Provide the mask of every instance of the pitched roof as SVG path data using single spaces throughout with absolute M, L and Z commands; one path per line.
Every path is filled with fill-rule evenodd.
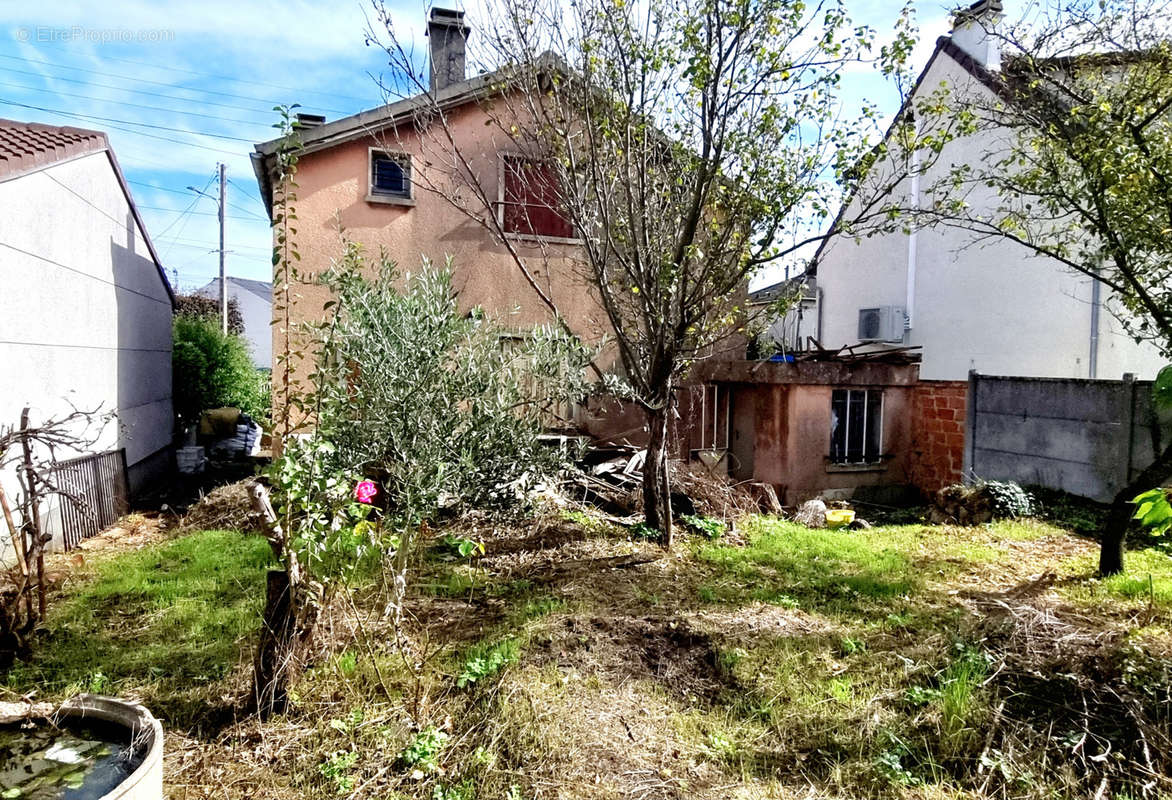
M 1005 83 L 998 75 L 979 63 L 955 43 L 949 35 L 938 37 L 935 48 L 885 133 L 883 139 L 888 138 L 907 112 L 925 78 L 940 54 L 944 53 L 960 66 L 975 80 L 993 92 L 1000 94 L 1005 91 Z M 816 276 L 820 259 L 833 237 L 827 235 L 821 241 L 810 261 L 807 274 Z M 836 230 L 854 198 L 853 193 L 843 201 L 831 226 L 831 230 Z
M 501 76 L 500 71 L 478 75 L 451 85 L 431 96 L 420 94 L 296 132 L 299 154 L 305 154 L 328 148 L 341 143 L 368 136 L 393 125 L 417 112 L 429 110 L 437 105 L 442 108 L 451 108 L 484 96 L 492 91 Z M 260 189 L 261 196 L 271 217 L 273 189 L 268 164 L 287 139 L 282 137 L 255 145 L 251 158 Z
M 108 149 L 107 137 L 103 132 L 69 127 L 62 127 L 0 119 L 0 181 L 7 180 L 64 160 Z
M 236 286 L 253 294 L 272 304 L 272 282 L 267 282 L 228 276 L 227 281 L 230 286 Z M 196 295 L 218 297 L 219 287 L 219 278 L 215 278 L 205 286 L 197 290 Z
M 369 136 L 407 119 L 416 113 L 456 107 L 501 93 L 511 81 L 516 80 L 517 68 L 508 66 L 489 72 L 484 72 L 448 86 L 432 94 L 422 93 L 330 122 L 297 131 L 298 153 L 302 155 L 331 147 L 338 144 Z M 288 137 L 280 137 L 255 145 L 251 158 L 263 201 L 271 217 L 273 189 L 269 169 L 271 161 Z M 538 57 L 531 67 L 539 72 L 566 74 L 570 70 L 565 61 L 555 54 L 547 51 Z
M 86 155 L 104 152 L 126 199 L 130 211 L 143 237 L 148 251 L 170 300 L 174 305 L 174 292 L 165 274 L 163 266 L 135 203 L 128 185 L 105 133 L 100 131 L 11 120 L 0 118 L 0 182 L 16 179 L 56 164 Z
M 813 290 L 812 274 L 804 271 L 790 278 L 780 281 L 750 292 L 748 302 L 752 304 L 765 304 L 770 303 L 782 296 L 800 290 L 800 299 L 814 299 Z

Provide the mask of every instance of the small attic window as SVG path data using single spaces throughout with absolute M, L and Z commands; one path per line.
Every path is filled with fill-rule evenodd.
M 407 200 L 412 199 L 411 174 L 411 163 L 409 155 L 382 151 L 371 149 L 370 154 L 370 180 L 369 195 L 372 199 Z

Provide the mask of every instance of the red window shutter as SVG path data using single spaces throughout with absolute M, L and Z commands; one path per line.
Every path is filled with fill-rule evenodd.
M 506 232 L 552 237 L 573 238 L 573 226 L 558 206 L 557 173 L 551 165 L 511 158 L 506 160 L 504 172 L 504 228 Z

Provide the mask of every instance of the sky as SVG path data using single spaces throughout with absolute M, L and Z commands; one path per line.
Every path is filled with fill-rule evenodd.
M 300 103 L 299 111 L 322 114 L 330 121 L 382 104 L 378 80 L 387 70 L 385 53 L 365 41 L 374 15 L 368 0 L 281 0 L 207 0 L 159 3 L 155 0 L 61 0 L 51 3 L 0 3 L 0 118 L 105 130 L 172 284 L 185 293 L 204 286 L 218 274 L 218 233 L 215 174 L 219 163 L 227 165 L 226 263 L 228 275 L 258 280 L 271 279 L 269 225 L 249 159 L 254 144 L 274 137 L 275 105 Z M 866 98 L 880 103 L 888 114 L 894 114 L 899 98 L 871 69 L 858 69 L 849 75 L 843 96 L 847 109 Z M 914 58 L 917 68 L 926 61 L 936 37 L 948 31 L 948 8 L 937 0 L 916 5 L 922 40 Z M 396 0 L 387 3 L 399 32 L 416 43 L 415 52 L 426 52 L 425 3 Z M 873 26 L 881 38 L 891 30 L 899 5 L 881 0 L 846 0 L 855 22 Z M 754 279 L 754 288 L 781 277 L 767 273 Z M 467 9 L 475 37 L 476 8 Z

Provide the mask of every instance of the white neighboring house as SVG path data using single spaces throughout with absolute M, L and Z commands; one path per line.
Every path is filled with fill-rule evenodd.
M 1117 379 L 1127 371 L 1148 380 L 1166 363 L 1152 346 L 1133 342 L 1115 317 L 1110 289 L 1049 259 L 1028 255 L 1024 249 L 1004 241 L 973 245 L 969 234 L 955 229 L 928 229 L 909 234 L 895 233 L 857 240 L 848 236 L 831 237 L 816 254 L 812 269 L 817 281 L 819 339 L 824 347 L 835 348 L 871 338 L 897 345 L 922 345 L 922 379 L 964 380 L 970 370 L 995 375 Z M 914 90 L 913 97 L 938 90 L 943 83 L 955 88 L 961 96 L 969 92 L 989 92 L 1000 63 L 995 40 L 984 33 L 1000 17 L 1000 3 L 981 0 L 960 16 L 950 36 L 941 37 Z M 992 133 L 986 132 L 951 142 L 921 180 L 926 187 L 956 163 L 973 163 L 991 150 Z
M 16 425 L 26 405 L 34 424 L 77 407 L 117 412 L 118 422 L 106 426 L 94 452 L 125 448 L 131 494 L 169 468 L 173 424 L 171 367 L 173 294 L 107 138 L 102 132 L 0 119 L 0 300 L 0 425 Z M 14 474 L 0 474 L 9 493 L 16 490 Z M 0 561 L 9 538 L 0 536 Z M 58 460 L 79 454 L 56 453 Z
M 272 283 L 239 278 L 228 276 L 227 281 L 229 298 L 235 300 L 242 316 L 244 327 L 244 337 L 249 342 L 253 363 L 259 369 L 272 370 Z M 220 296 L 220 282 L 218 278 L 196 291 L 198 295 L 218 300 Z
M 820 335 L 819 303 L 820 291 L 814 276 L 800 275 L 750 292 L 748 301 L 753 317 L 760 313 L 769 313 L 769 307 L 782 298 L 789 298 L 786 313 L 773 319 L 765 318 L 770 322 L 763 332 L 763 338 L 769 338 L 781 354 L 806 350 L 809 339 L 818 340 Z

